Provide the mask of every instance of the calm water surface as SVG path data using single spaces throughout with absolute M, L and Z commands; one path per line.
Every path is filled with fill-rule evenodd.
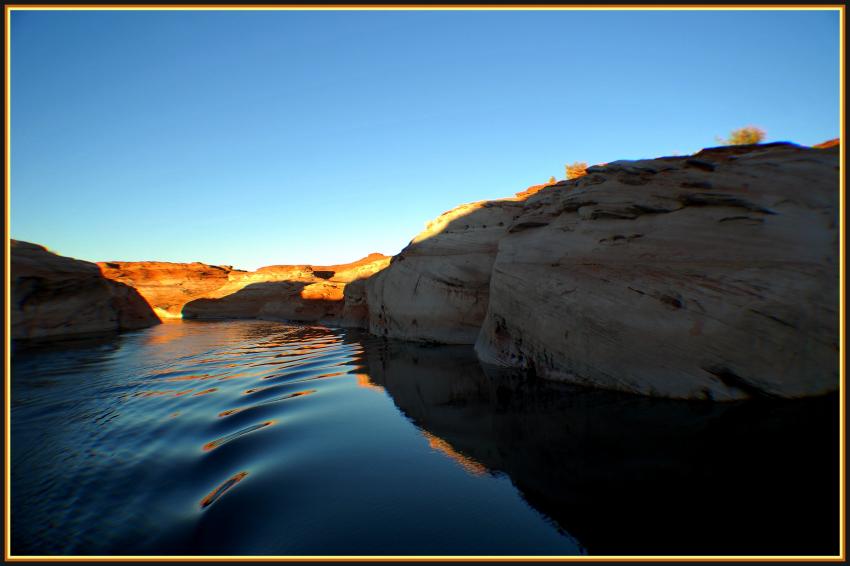
M 178 321 L 94 343 L 20 349 L 13 353 L 11 416 L 12 554 L 392 555 L 757 554 L 833 554 L 838 544 L 837 398 L 833 396 L 807 401 L 722 404 L 671 402 L 581 389 L 483 370 L 469 347 L 421 346 L 382 340 L 355 331 L 260 321 L 204 322 Z

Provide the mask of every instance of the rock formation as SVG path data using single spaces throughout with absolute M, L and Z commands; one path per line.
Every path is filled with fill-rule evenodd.
M 620 161 L 589 168 L 586 177 L 543 190 L 526 200 L 522 213 L 500 241 L 491 279 L 489 308 L 475 348 L 483 361 L 530 370 L 543 377 L 657 396 L 725 400 L 759 395 L 793 397 L 824 393 L 838 388 L 839 148 L 815 149 L 781 143 L 707 149 L 693 156 L 639 161 Z
M 834 147 L 840 146 L 840 138 L 835 138 L 812 146 L 813 148 L 824 149 L 828 149 Z
M 693 156 L 617 162 L 589 168 L 585 177 L 517 193 L 526 200 L 507 199 L 464 205 L 442 215 L 394 259 L 389 268 L 366 281 L 371 333 L 401 339 L 455 344 L 475 343 L 480 359 L 491 364 L 526 369 L 546 378 L 663 397 L 727 400 L 756 396 L 796 397 L 834 391 L 838 384 L 838 147 L 828 143 L 821 149 L 780 143 L 707 149 Z
M 362 306 L 362 297 L 352 295 L 350 306 L 346 293 L 346 287 L 351 283 L 370 276 L 388 265 L 391 258 L 380 254 L 372 254 L 349 264 L 325 266 L 271 266 L 233 276 L 228 284 L 202 298 L 187 303 L 183 310 L 183 316 L 187 318 L 209 319 L 218 318 L 252 318 L 312 322 L 319 321 L 347 326 L 365 326 L 365 316 L 367 312 Z
M 124 330 L 144 328 L 159 323 L 159 319 L 135 289 L 126 285 L 104 278 L 95 264 L 54 254 L 42 246 L 11 239 L 11 334 L 13 339 L 53 339 L 84 335 L 92 335 Z
M 137 262 L 111 261 L 98 263 L 105 277 L 133 287 L 146 299 L 160 318 L 180 318 L 183 305 L 196 298 L 210 294 L 228 283 L 232 277 L 238 277 L 242 272 L 233 270 L 228 266 L 214 266 L 196 262 L 190 263 L 153 262 L 149 261 Z
M 475 341 L 487 310 L 490 276 L 499 241 L 523 209 L 523 204 L 515 198 L 466 204 L 445 213 L 429 224 L 401 253 L 394 257 L 389 267 L 366 282 L 369 311 L 369 329 L 374 334 L 401 339 L 460 344 L 469 344 Z
M 328 266 L 272 266 L 249 272 L 196 263 L 124 262 L 100 263 L 104 276 L 136 288 L 162 317 L 212 318 L 259 318 L 330 323 L 367 329 L 375 335 L 414 341 L 474 345 L 481 360 L 493 365 L 523 369 L 544 378 L 661 397 L 729 400 L 757 396 L 795 397 L 821 394 L 838 389 L 839 148 L 837 139 L 812 148 L 783 143 L 711 148 L 690 156 L 614 162 L 590 167 L 582 178 L 531 187 L 511 198 L 465 204 L 441 215 L 392 259 L 376 253 L 351 264 Z
M 99 264 L 104 276 L 133 287 L 147 300 L 161 318 L 185 318 L 208 319 L 235 318 L 262 318 L 301 321 L 326 321 L 352 326 L 365 326 L 367 313 L 362 285 L 356 297 L 352 294 L 351 305 L 344 289 L 348 284 L 369 276 L 388 265 L 390 258 L 381 254 L 372 254 L 353 263 L 327 266 L 283 265 L 264 267 L 252 272 L 235 270 L 228 266 L 213 266 L 200 263 L 138 262 L 103 262 Z

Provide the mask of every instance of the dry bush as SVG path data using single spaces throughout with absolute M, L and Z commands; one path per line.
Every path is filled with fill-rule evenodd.
M 755 126 L 746 126 L 732 131 L 728 139 L 717 138 L 722 145 L 744 145 L 760 143 L 764 139 L 766 134 L 764 130 Z
M 570 180 L 572 179 L 576 179 L 585 175 L 586 175 L 586 170 L 588 166 L 586 162 L 573 162 L 575 163 L 565 165 L 566 173 L 566 179 Z

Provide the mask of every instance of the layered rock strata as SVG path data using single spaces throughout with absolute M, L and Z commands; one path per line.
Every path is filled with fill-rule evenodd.
M 136 262 L 113 261 L 98 263 L 104 276 L 135 288 L 148 302 L 161 319 L 180 318 L 182 309 L 187 302 L 214 292 L 245 272 L 235 271 L 229 266 L 215 266 L 197 262 L 189 263 L 154 262 L 150 261 Z
M 839 227 L 838 209 L 839 187 L 838 147 L 817 150 L 787 143 L 708 149 L 690 157 L 618 162 L 590 168 L 586 177 L 542 190 L 525 202 L 522 212 L 501 240 L 493 267 L 488 310 L 475 347 L 482 361 L 527 369 L 543 377 L 656 396 L 723 400 L 757 396 L 797 397 L 828 392 L 838 387 Z
M 825 393 L 838 388 L 839 152 L 837 139 L 811 148 L 786 143 L 710 148 L 692 156 L 615 162 L 588 168 L 584 178 L 531 187 L 512 198 L 466 204 L 440 215 L 395 258 L 374 254 L 351 264 L 328 266 L 270 266 L 250 273 L 222 266 L 152 262 L 110 262 L 100 264 L 104 276 L 137 288 L 161 317 L 214 318 L 261 318 L 330 323 L 367 329 L 375 335 L 414 341 L 474 345 L 481 360 L 493 365 L 523 369 L 541 377 L 661 397 L 730 400 L 756 396 L 795 397 Z M 53 314 L 46 314 L 47 326 L 55 323 Z
M 228 284 L 209 295 L 186 304 L 183 310 L 183 317 L 204 319 L 221 318 L 254 318 L 310 322 L 321 322 L 346 326 L 365 327 L 365 314 L 362 297 L 351 295 L 350 301 L 346 294 L 346 287 L 379 271 L 388 265 L 391 258 L 380 254 L 371 255 L 349 264 L 325 266 L 270 266 L 233 278 Z
M 369 329 L 372 333 L 393 338 L 454 344 L 470 344 L 475 341 L 486 313 L 489 297 L 490 277 L 499 242 L 522 212 L 523 204 L 515 198 L 466 204 L 445 213 L 429 224 L 401 253 L 394 257 L 389 267 L 366 281 L 366 291 L 369 308 Z
M 96 264 L 61 256 L 50 252 L 43 246 L 11 239 L 10 245 L 11 337 L 15 339 L 54 339 L 86 335 L 93 335 L 148 327 L 160 322 L 145 300 L 132 287 L 104 278 Z
M 514 198 L 463 205 L 438 217 L 394 259 L 388 269 L 365 281 L 371 333 L 406 340 L 455 344 L 474 344 L 481 360 L 495 365 L 522 368 L 546 378 L 662 397 L 727 400 L 758 396 L 798 397 L 829 392 L 838 387 L 839 146 L 830 142 L 814 148 L 780 143 L 706 149 L 692 156 L 616 162 L 589 168 L 584 178 L 531 188 Z

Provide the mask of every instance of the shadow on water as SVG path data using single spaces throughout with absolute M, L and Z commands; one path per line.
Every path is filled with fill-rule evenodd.
M 481 369 L 471 349 L 463 346 L 427 346 L 364 338 L 364 356 L 372 382 L 387 389 L 397 406 L 418 426 L 451 446 L 459 457 L 508 476 L 529 503 L 575 537 L 590 555 L 825 555 L 838 553 L 838 396 L 788 402 L 763 401 L 726 404 L 661 400 L 583 388 L 521 377 L 515 373 Z

